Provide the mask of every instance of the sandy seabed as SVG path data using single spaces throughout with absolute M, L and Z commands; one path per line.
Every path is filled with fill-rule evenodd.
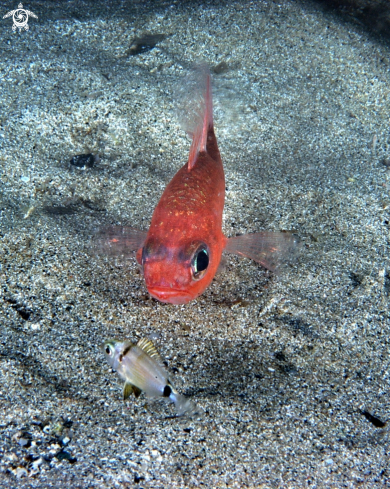
M 11 488 L 195 488 L 389 488 L 389 313 L 390 277 L 388 256 L 390 215 L 389 42 L 313 3 L 293 0 L 244 2 L 61 2 L 32 1 L 24 6 L 39 17 L 28 19 L 29 31 L 12 31 L 12 17 L 0 21 L 0 220 L 0 486 Z M 198 61 L 206 61 L 212 69 L 216 133 L 225 168 L 227 188 L 223 230 L 227 236 L 262 230 L 294 230 L 303 242 L 301 255 L 275 276 L 249 260 L 228 256 L 225 269 L 201 297 L 186 306 L 163 305 L 149 297 L 134 257 L 104 257 L 91 253 L 91 235 L 102 226 L 118 224 L 147 229 L 154 208 L 168 181 L 186 161 L 190 143 L 176 116 L 175 102 L 179 82 Z M 123 403 L 120 380 L 105 361 L 101 345 L 109 338 L 137 340 L 152 337 L 178 390 L 191 398 L 204 412 L 198 419 L 172 419 L 173 406 L 161 401 L 151 402 L 143 396 Z M 132 56 L 131 40 L 146 33 L 166 35 L 153 49 Z M 80 169 L 69 163 L 74 154 L 100 155 L 92 168 Z M 8 0 L 2 4 L 1 17 L 17 5 Z

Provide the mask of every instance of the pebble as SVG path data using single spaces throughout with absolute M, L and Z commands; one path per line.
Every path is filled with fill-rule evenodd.
M 82 154 L 73 156 L 70 162 L 70 164 L 78 168 L 92 168 L 94 165 L 96 161 L 97 164 L 100 160 L 98 156 L 97 155 L 89 154 Z
M 221 74 L 226 72 L 230 69 L 229 68 L 228 64 L 224 61 L 221 62 L 212 68 L 212 69 L 215 74 Z
M 155 47 L 157 43 L 165 39 L 167 35 L 161 34 L 147 34 L 140 37 L 134 38 L 132 42 L 128 51 L 128 54 L 133 55 L 144 53 L 149 51 Z
M 64 450 L 62 450 L 56 454 L 55 457 L 56 457 L 58 461 L 67 460 L 72 464 L 76 462 L 77 460 L 77 458 L 72 456 L 70 453 Z
M 33 461 L 31 465 L 32 465 L 32 469 L 36 471 L 37 469 L 38 471 L 39 466 L 42 465 L 43 461 L 43 458 L 41 457 L 37 459 L 38 460 Z
M 18 440 L 18 444 L 22 447 L 27 447 L 31 446 L 31 440 L 27 438 L 21 438 Z
M 69 437 L 65 437 L 61 439 L 61 441 L 63 445 L 67 445 L 70 441 L 70 438 Z
M 17 478 L 27 477 L 28 473 L 26 469 L 23 467 L 17 467 L 17 468 L 13 470 L 13 471 Z

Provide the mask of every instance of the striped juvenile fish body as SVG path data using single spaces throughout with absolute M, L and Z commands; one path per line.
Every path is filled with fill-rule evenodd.
M 115 344 L 115 351 L 112 366 L 125 381 L 137 387 L 151 397 L 156 397 L 163 396 L 164 389 L 169 383 L 167 372 L 149 355 L 139 346 L 128 342 L 118 343 Z
M 188 414 L 194 412 L 195 408 L 194 404 L 184 396 L 180 395 L 169 381 L 168 374 L 161 364 L 162 360 L 152 342 L 147 339 L 141 339 L 136 345 L 128 341 L 121 342 L 113 340 L 106 343 L 104 349 L 107 361 L 112 368 L 117 371 L 120 376 L 125 382 L 123 390 L 124 399 L 127 399 L 133 392 L 137 398 L 143 390 L 148 397 L 155 398 L 165 397 L 173 402 L 179 415 Z

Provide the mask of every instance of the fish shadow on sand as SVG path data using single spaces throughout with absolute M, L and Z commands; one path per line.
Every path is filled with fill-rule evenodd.
M 17 368 L 21 371 L 20 380 L 20 385 L 24 388 L 30 388 L 35 389 L 46 388 L 50 391 L 54 391 L 59 397 L 66 398 L 75 398 L 79 397 L 77 393 L 77 388 L 74 388 L 67 380 L 56 375 L 47 368 L 38 360 L 33 355 L 27 355 L 23 352 L 10 349 L 2 349 L 0 352 L 0 359 L 4 359 L 9 361 L 13 361 L 17 363 Z
M 243 402 L 253 402 L 253 398 L 260 398 L 267 397 L 271 391 L 275 396 L 275 382 L 287 382 L 289 377 L 297 375 L 298 371 L 295 365 L 279 352 L 270 357 L 269 353 L 263 354 L 261 346 L 249 342 L 236 345 L 229 344 L 211 347 L 211 351 L 203 351 L 203 357 L 211 359 L 202 366 L 202 370 L 198 372 L 199 377 L 196 386 L 183 393 L 194 398 L 206 398 L 239 399 Z

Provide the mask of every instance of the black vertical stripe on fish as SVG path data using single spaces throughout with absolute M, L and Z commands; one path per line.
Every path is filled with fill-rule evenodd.
M 163 395 L 164 397 L 168 397 L 170 396 L 172 392 L 172 388 L 168 385 L 167 384 L 164 388 Z
M 384 427 L 386 424 L 387 423 L 380 420 L 380 419 L 374 416 L 367 411 L 363 410 L 365 411 L 361 411 L 361 414 L 364 415 L 367 420 L 372 423 L 375 427 L 380 428 Z
M 126 354 L 130 351 L 133 346 L 132 344 L 130 345 L 128 345 L 122 352 L 119 357 L 119 361 L 122 362 L 124 356 L 126 356 Z

